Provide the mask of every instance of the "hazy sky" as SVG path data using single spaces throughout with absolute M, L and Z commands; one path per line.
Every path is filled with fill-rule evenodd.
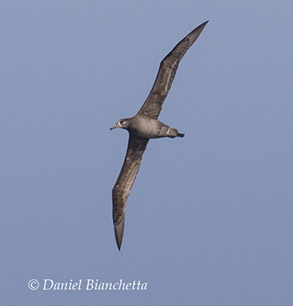
M 293 306 L 293 165 L 292 161 L 293 151 L 293 1 L 241 0 L 237 1 L 185 0 L 113 1 L 109 0 L 59 1 L 1 0 L 0 5 L 0 62 L 1 216 L 1 305 L 84 305 L 119 305 L 282 306 Z M 152 140 L 149 144 L 127 205 L 124 239 L 121 252 L 117 249 L 113 232 L 111 191 L 121 168 L 125 154 L 128 136 L 126 131 L 109 129 L 118 119 L 134 115 L 142 105 L 154 81 L 161 59 L 191 30 L 206 20 L 210 21 L 199 38 L 182 60 L 171 90 L 159 119 L 186 134 L 184 138 Z M 147 291 L 72 291 L 42 290 L 45 278 L 61 282 L 97 279 L 101 282 L 147 282 Z M 30 279 L 38 279 L 41 288 L 34 291 L 27 288 Z

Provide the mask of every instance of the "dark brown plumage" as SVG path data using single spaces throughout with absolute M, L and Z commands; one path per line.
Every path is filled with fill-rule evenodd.
M 138 113 L 142 114 L 154 119 L 157 119 L 160 113 L 163 103 L 166 98 L 171 87 L 173 81 L 180 61 L 187 51 L 196 40 L 208 22 L 206 21 L 191 32 L 177 44 L 169 54 L 162 60 L 156 79 L 148 97 L 142 107 Z
M 169 137 L 173 138 L 178 137 L 183 137 L 185 134 L 179 133 L 177 129 L 172 128 L 158 120 L 161 109 L 171 87 L 173 81 L 180 61 L 187 51 L 196 40 L 206 25 L 208 21 L 206 21 L 191 32 L 175 46 L 171 52 L 162 60 L 156 79 L 149 95 L 138 113 L 133 117 L 119 120 L 111 129 L 118 127 L 129 130 L 129 141 L 126 156 L 121 171 L 112 191 L 113 209 L 113 216 L 114 228 L 116 241 L 120 251 L 124 229 L 126 203 L 140 166 L 143 154 L 146 148 L 148 141 L 152 138 Z
M 125 215 L 126 202 L 139 169 L 144 151 L 145 151 L 149 139 L 138 137 L 140 136 L 130 135 L 128 145 L 127 151 L 123 166 L 121 170 L 120 174 L 115 185 L 112 190 L 113 208 L 113 219 L 115 227 L 115 235 L 117 243 L 119 250 L 122 242 L 123 233 L 124 229 Z

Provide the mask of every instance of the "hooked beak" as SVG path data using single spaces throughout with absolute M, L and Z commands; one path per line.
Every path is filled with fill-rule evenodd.
M 120 127 L 120 123 L 119 122 L 114 125 L 110 127 L 110 130 L 112 130 L 116 128 L 119 128 Z

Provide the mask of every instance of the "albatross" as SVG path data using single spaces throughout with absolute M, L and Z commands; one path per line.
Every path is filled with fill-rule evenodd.
M 152 88 L 146 100 L 136 115 L 130 118 L 121 119 L 114 125 L 110 127 L 110 130 L 120 128 L 128 130 L 129 134 L 129 138 L 127 150 L 124 162 L 121 171 L 115 184 L 112 190 L 113 214 L 113 219 L 115 236 L 118 248 L 120 251 L 124 230 L 126 202 L 136 178 L 142 159 L 144 152 L 146 149 L 149 139 L 168 137 L 172 138 L 179 137 L 184 137 L 184 134 L 158 120 L 162 105 L 166 98 L 170 89 L 180 61 L 186 52 L 197 39 L 208 22 L 207 20 L 192 31 L 177 44 L 169 54 L 161 61 L 158 73 Z

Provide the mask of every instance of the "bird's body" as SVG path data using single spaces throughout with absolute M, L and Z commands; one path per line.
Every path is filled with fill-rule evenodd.
M 125 120 L 129 120 L 129 125 L 127 129 L 131 135 L 134 135 L 149 139 L 160 138 L 165 137 L 169 137 L 173 138 L 177 136 L 184 135 L 179 133 L 178 133 L 177 129 L 169 127 L 169 126 L 156 119 L 154 119 L 147 117 L 148 116 L 138 114 L 138 115 L 128 119 L 123 119 Z
M 120 128 L 128 130 L 129 134 L 129 141 L 126 156 L 121 171 L 112 191 L 113 207 L 113 217 L 116 242 L 120 251 L 124 229 L 126 202 L 138 172 L 141 163 L 142 157 L 148 143 L 149 139 L 168 137 L 172 138 L 185 136 L 175 128 L 172 128 L 158 120 L 161 109 L 170 89 L 180 61 L 184 55 L 200 34 L 206 25 L 208 21 L 199 26 L 191 32 L 175 46 L 173 50 L 162 60 L 157 76 L 151 91 L 145 102 L 137 114 L 133 117 L 120 120 L 109 129 Z

